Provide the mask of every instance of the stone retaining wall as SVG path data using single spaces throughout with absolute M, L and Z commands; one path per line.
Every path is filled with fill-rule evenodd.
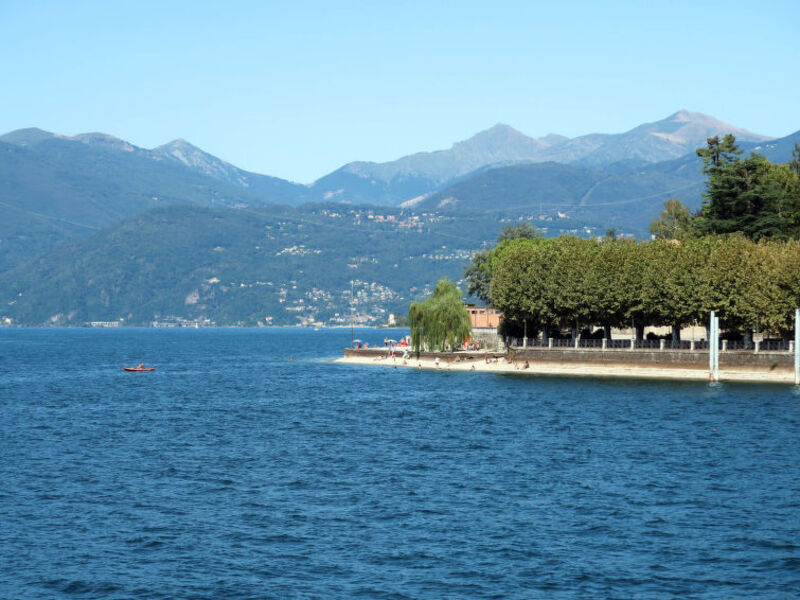
M 509 359 L 516 361 L 532 361 L 563 363 L 573 362 L 624 365 L 655 366 L 659 365 L 707 370 L 709 365 L 708 351 L 644 350 L 612 350 L 561 348 L 511 348 L 509 352 Z M 731 369 L 745 368 L 749 370 L 793 370 L 794 361 L 793 354 L 788 352 L 773 352 L 729 351 L 719 353 L 720 368 Z

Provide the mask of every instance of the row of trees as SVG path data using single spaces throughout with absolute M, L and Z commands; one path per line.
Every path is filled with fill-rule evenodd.
M 494 248 L 476 252 L 464 275 L 469 283 L 467 293 L 503 311 L 503 333 L 515 337 L 527 332 L 573 329 L 573 335 L 588 325 L 602 326 L 608 338 L 612 327 L 634 327 L 640 340 L 646 326 L 672 326 L 674 340 L 679 338 L 681 328 L 696 322 L 706 325 L 711 309 L 718 312 L 723 328 L 748 336 L 754 330 L 786 334 L 793 330 L 792 312 L 800 303 L 800 182 L 800 146 L 795 146 L 792 162 L 778 165 L 755 153 L 742 160 L 733 135 L 709 138 L 706 147 L 696 150 L 708 179 L 702 207 L 695 215 L 677 199 L 668 199 L 663 212 L 651 223 L 652 242 L 621 241 L 609 234 L 603 241 L 567 237 L 543 239 L 532 225 L 505 227 Z M 447 339 L 448 324 L 435 322 L 434 311 L 423 307 L 429 302 L 437 306 L 436 294 L 424 304 L 411 306 L 410 321 L 418 324 L 418 335 L 440 346 Z M 451 284 L 449 300 L 454 306 L 457 289 Z
M 753 241 L 740 234 L 719 236 L 715 235 L 676 241 L 595 240 L 564 237 L 552 239 L 526 238 L 502 242 L 488 254 L 483 266 L 490 280 L 487 300 L 504 313 L 505 334 L 519 336 L 525 326 L 530 334 L 531 330 L 568 329 L 575 331 L 589 325 L 603 326 L 608 337 L 612 327 L 635 327 L 639 339 L 645 326 L 672 326 L 675 340 L 679 337 L 680 328 L 695 323 L 706 324 L 711 310 L 716 310 L 725 329 L 746 334 L 753 330 L 786 334 L 793 330 L 793 311 L 800 303 L 800 242 Z

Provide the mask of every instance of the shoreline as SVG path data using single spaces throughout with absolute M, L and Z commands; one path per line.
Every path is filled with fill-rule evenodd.
M 571 363 L 540 361 L 529 361 L 529 368 L 523 368 L 523 363 L 509 363 L 503 358 L 499 358 L 497 363 L 492 362 L 487 364 L 482 356 L 459 362 L 450 362 L 442 360 L 437 368 L 434 359 L 426 357 L 416 358 L 412 356 L 405 362 L 400 355 L 394 358 L 382 358 L 378 356 L 347 356 L 334 359 L 334 363 L 366 366 L 387 367 L 435 371 L 468 373 L 473 372 L 529 376 L 603 378 L 694 381 L 709 382 L 709 374 L 707 370 L 663 365 L 652 365 L 643 366 L 619 364 L 602 364 L 576 361 Z M 771 371 L 739 369 L 720 369 L 719 382 L 769 383 L 794 385 L 794 373 L 783 369 L 776 369 Z

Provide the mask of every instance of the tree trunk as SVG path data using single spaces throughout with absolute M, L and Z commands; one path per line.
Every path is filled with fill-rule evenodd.
M 548 344 L 549 340 L 549 336 L 547 327 L 545 326 L 542 331 L 542 341 L 544 345 Z
M 643 325 L 636 325 L 635 328 L 635 338 L 637 342 L 639 342 L 643 341 L 644 337 L 644 332 L 645 326 Z
M 604 333 L 604 337 L 607 341 L 611 339 L 611 326 L 607 324 L 603 324 Z
M 681 341 L 681 329 L 680 325 L 673 325 L 672 328 L 672 340 L 673 342 L 677 342 Z

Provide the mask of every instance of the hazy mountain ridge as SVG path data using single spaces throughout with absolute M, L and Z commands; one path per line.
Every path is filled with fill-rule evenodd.
M 632 158 L 601 168 L 591 166 L 578 161 L 571 164 L 555 163 L 532 163 L 485 169 L 444 188 L 414 205 L 415 210 L 455 215 L 497 214 L 536 215 L 548 219 L 560 213 L 577 220 L 585 220 L 641 235 L 646 234 L 649 223 L 669 197 L 678 197 L 694 211 L 700 207 L 705 184 L 701 161 L 693 149 L 676 159 L 652 163 Z M 743 142 L 739 144 L 744 156 L 752 152 L 762 153 L 776 163 L 790 160 L 794 145 L 800 142 L 800 130 L 783 138 L 757 142 Z
M 549 134 L 541 138 L 532 138 L 505 124 L 498 124 L 465 140 L 454 143 L 450 149 L 412 154 L 386 163 L 362 162 L 349 163 L 305 186 L 275 177 L 248 172 L 220 159 L 181 139 L 150 149 L 140 148 L 123 140 L 101 133 L 93 133 L 65 136 L 33 128 L 19 130 L 0 136 L 0 141 L 35 150 L 43 144 L 58 140 L 79 142 L 86 145 L 172 163 L 240 189 L 253 197 L 251 203 L 281 203 L 296 205 L 310 201 L 337 201 L 350 203 L 397 204 L 432 194 L 470 173 L 496 166 L 504 166 L 528 162 L 557 162 L 599 168 L 611 166 L 615 171 L 625 164 L 660 162 L 680 157 L 705 144 L 706 137 L 732 132 L 740 142 L 762 143 L 772 141 L 768 137 L 726 124 L 712 117 L 699 113 L 681 110 L 662 120 L 641 125 L 621 134 L 590 134 L 570 139 L 556 134 Z
M 151 150 L 152 154 L 163 159 L 175 161 L 193 170 L 208 176 L 237 186 L 257 197 L 264 203 L 274 203 L 296 205 L 305 202 L 306 186 L 288 181 L 275 177 L 245 171 L 204 151 L 181 138 Z
M 35 142 L 17 145 L 0 142 L 0 202 L 4 216 L 0 221 L 0 273 L 51 248 L 87 235 L 98 229 L 115 225 L 122 219 L 153 207 L 167 204 L 186 203 L 213 206 L 257 205 L 263 201 L 244 190 L 219 180 L 202 175 L 181 165 L 153 160 L 147 152 L 125 150 L 123 146 L 108 143 L 92 144 L 55 136 L 45 137 L 34 133 Z
M 681 157 L 706 144 L 707 138 L 732 132 L 740 142 L 760 142 L 770 140 L 771 138 L 729 125 L 707 115 L 700 113 L 681 110 L 660 121 L 644 124 L 622 134 L 587 136 L 568 141 L 564 145 L 548 156 L 549 159 L 564 162 L 577 162 L 586 166 L 601 167 L 620 160 L 631 159 L 638 159 L 653 163 Z M 578 147 L 585 138 L 592 138 L 585 150 Z M 568 160 L 567 156 L 573 156 L 572 160 Z
M 580 161 L 567 165 L 509 158 L 575 147 L 575 140 L 584 139 L 596 154 L 602 144 L 613 147 L 605 135 L 591 135 L 571 140 L 552 134 L 536 141 L 507 126 L 499 125 L 452 146 L 451 150 L 413 155 L 391 164 L 355 163 L 337 170 L 309 187 L 266 176 L 246 172 L 180 139 L 148 151 L 107 134 L 93 133 L 65 136 L 34 128 L 22 129 L 0 136 L 0 204 L 5 212 L 0 224 L 0 272 L 6 271 L 46 250 L 78 239 L 146 209 L 178 203 L 206 206 L 257 207 L 275 203 L 298 204 L 311 201 L 349 202 L 356 204 L 397 204 L 400 199 L 414 200 L 405 205 L 412 210 L 437 211 L 444 213 L 543 214 L 548 218 L 565 210 L 573 222 L 610 223 L 625 231 L 642 233 L 650 219 L 667 197 L 676 196 L 696 208 L 702 190 L 699 163 L 694 154 L 695 140 L 709 132 L 696 113 L 679 112 L 664 121 L 642 125 L 633 139 L 645 136 L 674 146 L 677 140 L 691 148 L 680 171 L 665 163 L 650 163 L 641 158 L 626 157 L 628 134 L 619 134 L 616 149 L 624 157 L 600 168 Z M 794 143 L 800 140 L 800 132 L 775 140 L 741 143 L 743 149 L 763 152 L 770 160 L 788 161 Z M 464 168 L 488 160 L 501 161 L 450 177 Z M 361 177 L 374 167 L 384 179 Z M 420 175 L 414 170 L 429 158 L 432 164 Z M 450 179 L 441 185 L 439 169 L 447 168 Z M 586 189 L 578 190 L 568 177 L 584 182 Z M 719 127 L 719 121 L 708 118 L 705 125 Z
M 590 134 L 570 139 L 552 133 L 542 138 L 531 138 L 507 125 L 499 124 L 453 145 L 450 149 L 409 155 L 386 163 L 357 162 L 348 164 L 316 181 L 312 187 L 312 196 L 322 199 L 336 199 L 348 202 L 365 202 L 372 195 L 372 202 L 397 204 L 432 193 L 473 171 L 488 167 L 530 162 L 552 162 L 600 168 L 632 161 L 652 163 L 678 158 L 704 145 L 708 137 L 733 133 L 740 142 L 764 142 L 773 139 L 722 122 L 702 113 L 681 110 L 662 120 L 644 124 L 620 134 Z
M 578 164 L 528 162 L 502 166 L 484 166 L 459 177 L 409 210 L 392 207 L 349 207 L 341 204 L 269 205 L 239 185 L 222 180 L 222 176 L 238 177 L 235 166 L 227 172 L 223 160 L 214 178 L 196 169 L 214 170 L 220 163 L 187 143 L 180 144 L 180 155 L 153 157 L 153 152 L 95 134 L 70 139 L 33 130 L 15 134 L 17 144 L 0 143 L 0 202 L 5 214 L 0 226 L 0 312 L 20 324 L 81 324 L 91 320 L 116 320 L 144 324 L 159 317 L 208 318 L 226 324 L 334 323 L 349 311 L 349 279 L 356 279 L 364 312 L 400 311 L 440 275 L 458 279 L 472 251 L 493 239 L 504 224 L 526 221 L 546 230 L 546 234 L 601 235 L 608 228 L 641 235 L 668 197 L 678 197 L 694 208 L 699 205 L 703 184 L 700 161 L 692 151 L 678 159 L 651 164 L 631 157 L 600 169 Z M 800 131 L 779 140 L 741 143 L 744 152 L 760 151 L 779 163 L 788 160 Z M 351 173 L 353 185 L 367 181 Z M 392 183 L 381 183 L 388 197 Z M 421 183 L 408 177 L 409 189 Z M 365 199 L 375 190 L 367 186 Z

